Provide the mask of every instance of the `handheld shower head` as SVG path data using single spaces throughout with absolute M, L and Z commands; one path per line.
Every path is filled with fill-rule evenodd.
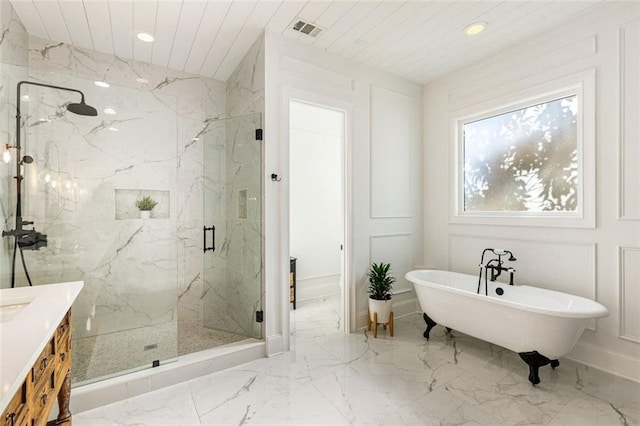
M 97 116 L 97 110 L 93 107 L 85 103 L 83 98 L 80 103 L 69 103 L 67 106 L 67 110 L 75 114 L 83 116 Z
M 21 163 L 31 164 L 34 160 L 33 157 L 29 156 L 30 155 L 27 155 L 23 156 Z

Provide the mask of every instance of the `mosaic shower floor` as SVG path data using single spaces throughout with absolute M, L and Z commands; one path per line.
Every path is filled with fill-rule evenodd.
M 150 367 L 154 360 L 166 361 L 175 360 L 177 356 L 187 354 L 244 340 L 245 336 L 218 330 L 205 328 L 201 322 L 195 321 L 184 321 L 178 320 L 178 340 L 176 348 L 176 323 L 168 323 L 156 326 L 145 327 L 91 337 L 87 337 L 74 340 L 72 378 L 72 384 L 90 381 L 111 376 L 138 369 Z
M 300 305 L 294 314 L 296 318 L 292 351 L 246 364 L 74 415 L 73 420 L 75 426 L 126 424 L 149 425 L 333 424 L 444 425 L 635 425 L 640 424 L 640 384 L 564 359 L 558 369 L 541 368 L 541 382 L 536 388 L 527 381 L 528 369 L 515 353 L 454 331 L 452 336 L 447 336 L 442 327 L 434 328 L 430 342 L 423 339 L 424 324 L 419 314 L 397 319 L 393 339 L 382 331 L 375 340 L 364 330 L 349 335 L 336 330 L 337 317 L 330 318 L 331 300 Z M 317 329 L 307 322 L 314 316 L 312 309 L 327 316 Z

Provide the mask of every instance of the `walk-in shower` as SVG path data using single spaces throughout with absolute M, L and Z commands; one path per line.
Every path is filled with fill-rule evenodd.
M 46 235 L 46 246 L 23 253 L 30 277 L 17 268 L 12 279 L 9 273 L 14 240 L 0 239 L 0 287 L 21 286 L 80 280 L 86 284 L 73 309 L 73 384 L 82 384 L 174 361 L 182 355 L 249 338 L 262 338 L 262 324 L 256 322 L 256 312 L 262 310 L 262 146 L 255 137 L 262 120 L 259 113 L 227 118 L 219 113 L 200 122 L 184 117 L 188 112 L 180 93 L 112 85 L 107 89 L 94 85 L 94 81 L 52 72 L 0 64 L 2 87 L 16 87 L 16 83 L 25 80 L 38 82 L 10 92 L 0 91 L 0 134 L 16 134 L 8 117 L 19 108 L 23 117 L 15 123 L 25 137 L 20 146 L 28 158 L 16 151 L 22 171 L 17 173 L 23 186 L 17 198 L 9 165 L 0 163 L 0 213 L 6 233 L 19 229 L 17 218 L 25 226 L 22 216 L 37 224 L 42 236 Z M 134 203 L 145 195 L 158 202 L 149 219 L 142 219 Z M 203 227 L 216 227 L 216 251 L 203 252 Z M 79 104 L 69 104 L 68 86 L 82 95 Z M 16 211 L 4 207 L 18 204 L 22 207 Z M 84 93 L 94 106 L 85 105 Z

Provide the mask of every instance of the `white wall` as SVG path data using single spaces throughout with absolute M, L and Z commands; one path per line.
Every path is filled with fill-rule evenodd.
M 497 53 L 454 74 L 425 87 L 424 105 L 425 173 L 424 203 L 425 215 L 425 262 L 427 266 L 476 274 L 482 247 L 498 246 L 512 249 L 518 259 L 515 265 L 517 282 L 593 297 L 609 309 L 609 317 L 597 321 L 594 330 L 587 330 L 569 358 L 640 381 L 640 324 L 636 313 L 640 305 L 640 272 L 637 266 L 640 256 L 640 203 L 637 196 L 640 181 L 636 170 L 640 160 L 638 145 L 639 90 L 638 79 L 640 18 L 640 2 L 604 4 L 558 28 Z M 595 167 L 596 181 L 596 228 L 588 228 L 476 225 L 449 222 L 451 199 L 454 193 L 452 174 L 453 166 L 450 120 L 452 113 L 540 85 L 565 76 L 594 69 L 596 77 Z
M 374 243 L 384 237 L 394 240 L 396 265 L 403 264 L 395 272 L 402 287 L 405 267 L 422 264 L 422 206 L 420 200 L 422 192 L 421 101 L 421 86 L 319 50 L 300 42 L 286 39 L 279 35 L 266 33 L 266 133 L 265 154 L 266 174 L 277 173 L 284 179 L 278 183 L 267 181 L 265 220 L 266 303 L 268 307 L 276 308 L 276 312 L 267 313 L 267 349 L 270 354 L 287 345 L 288 311 L 283 307 L 288 305 L 289 205 L 289 183 L 288 104 L 283 101 L 289 94 L 302 92 L 340 101 L 351 113 L 351 121 L 347 123 L 348 163 L 351 174 L 347 176 L 348 191 L 351 195 L 351 247 L 344 255 L 351 260 L 353 268 L 346 280 L 350 297 L 351 317 L 347 319 L 352 330 L 365 325 L 367 304 L 366 273 L 372 259 L 387 258 L 390 253 L 379 251 L 387 245 Z M 380 197 L 392 199 L 396 195 L 387 188 L 372 187 L 372 174 L 388 178 L 397 184 L 393 189 L 411 196 L 399 198 L 409 206 L 402 206 L 403 214 L 378 214 L 371 209 L 371 191 L 377 191 Z M 379 148 L 396 146 L 408 156 L 400 171 L 394 166 L 387 166 L 380 152 L 372 152 L 372 139 L 379 139 L 373 146 Z M 394 310 L 398 313 L 415 311 L 415 295 L 409 291 L 394 297 Z M 402 126 L 395 137 L 381 142 L 382 130 L 393 126 Z M 390 106 L 403 108 L 405 121 L 400 123 Z M 377 123 L 372 120 L 372 113 L 381 114 Z M 393 102 L 385 104 L 390 97 Z
M 342 160 L 341 156 L 344 113 L 299 102 L 292 102 L 290 114 L 290 255 L 297 258 L 296 270 L 297 274 L 297 296 L 299 300 L 326 295 L 327 291 L 334 292 L 340 290 L 336 285 L 326 289 L 325 284 L 338 284 L 341 264 L 342 224 Z

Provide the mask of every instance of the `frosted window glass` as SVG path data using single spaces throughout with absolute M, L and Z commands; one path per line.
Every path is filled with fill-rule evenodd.
M 577 137 L 577 95 L 562 98 L 497 115 L 464 124 L 464 211 L 480 212 L 521 211 L 535 212 L 554 211 L 576 211 L 578 203 L 578 164 Z

